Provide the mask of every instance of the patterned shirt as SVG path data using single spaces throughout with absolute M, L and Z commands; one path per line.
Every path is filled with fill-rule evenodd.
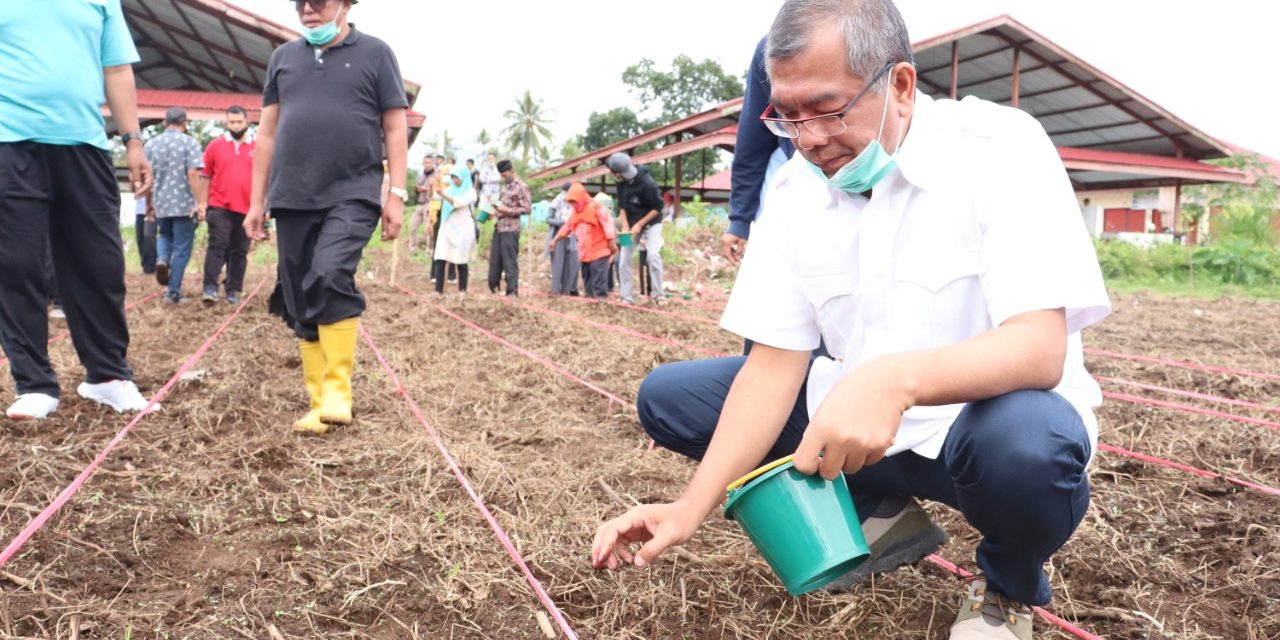
M 145 146 L 145 154 L 152 167 L 154 184 L 152 196 L 156 218 L 173 218 L 190 216 L 196 205 L 195 196 L 192 192 L 187 172 L 204 168 L 203 155 L 197 141 L 189 135 L 170 129 L 148 141 Z
M 503 182 L 499 202 L 510 210 L 506 212 L 497 212 L 498 219 L 495 225 L 495 231 L 500 232 L 520 231 L 520 216 L 528 214 L 531 209 L 531 199 L 530 192 L 526 184 L 517 177 L 509 182 Z

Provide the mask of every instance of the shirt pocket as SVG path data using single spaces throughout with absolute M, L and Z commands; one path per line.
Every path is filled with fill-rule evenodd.
M 834 356 L 843 358 L 846 354 L 849 334 L 856 319 L 856 276 L 850 271 L 832 271 L 801 276 L 802 290 L 819 326 L 822 337 L 829 352 Z
M 963 247 L 916 253 L 903 257 L 896 266 L 893 319 L 896 327 L 903 331 L 904 349 L 919 349 L 951 344 L 967 338 L 985 329 L 987 316 L 980 278 L 982 267 L 980 252 L 977 247 Z

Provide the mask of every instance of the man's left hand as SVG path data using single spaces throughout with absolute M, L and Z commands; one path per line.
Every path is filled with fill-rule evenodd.
M 126 153 L 126 162 L 129 172 L 131 182 L 134 188 L 134 193 L 138 195 L 145 195 L 149 193 L 153 185 L 152 169 L 145 155 L 142 143 L 138 141 L 127 144 Z
M 390 241 L 394 240 L 399 236 L 403 220 L 403 211 L 404 203 L 397 197 L 388 197 L 382 209 L 381 224 L 382 231 L 381 235 L 382 241 Z
M 841 472 L 851 474 L 882 459 L 896 437 L 902 415 L 911 405 L 904 375 L 885 358 L 878 358 L 862 364 L 839 380 L 819 406 L 807 428 L 795 455 L 795 469 L 805 474 L 819 473 L 824 479 L 833 480 Z

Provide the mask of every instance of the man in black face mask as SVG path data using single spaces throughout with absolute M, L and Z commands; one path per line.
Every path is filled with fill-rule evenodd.
M 201 209 L 207 211 L 209 244 L 204 266 L 203 299 L 205 305 L 210 306 L 217 302 L 219 295 L 219 280 L 224 264 L 227 268 L 226 299 L 229 304 L 239 304 L 250 241 L 242 225 L 250 203 L 254 146 L 253 136 L 248 127 L 247 113 L 243 107 L 232 106 L 227 109 L 224 134 L 210 142 L 204 152 L 204 164 L 198 197 Z

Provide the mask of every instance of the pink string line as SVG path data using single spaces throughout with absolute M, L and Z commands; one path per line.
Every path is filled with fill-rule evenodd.
M 1280 490 L 1263 485 L 1160 458 L 1131 451 L 1101 442 L 1099 448 L 1114 454 L 1211 478 L 1220 478 L 1232 484 L 1273 495 L 1280 495 Z M 706 350 L 696 346 L 647 334 L 624 327 L 589 321 L 587 322 L 609 331 L 662 344 L 669 344 L 709 353 L 714 356 L 724 357 L 730 354 Z M 564 314 L 539 307 L 512 302 L 513 304 L 539 311 L 544 311 L 573 320 L 582 319 L 571 314 Z M 1102 380 L 1113 381 L 1109 378 L 1098 377 Z M 1164 390 L 1160 386 L 1154 389 Z
M 617 334 L 625 335 L 666 345 L 673 346 L 716 357 L 722 357 L 728 354 L 694 345 L 643 333 L 623 326 L 591 320 L 580 316 L 564 313 L 547 308 L 523 303 L 504 296 L 499 298 L 505 303 L 536 312 L 563 318 L 605 330 Z
M 1103 640 L 1103 638 L 1078 627 L 1040 607 L 1033 607 L 1034 612 L 1049 622 L 1069 633 L 1084 640 Z M 974 574 L 935 554 L 931 554 L 926 557 L 930 562 L 959 577 L 965 579 L 973 578 Z
M 1205 470 L 1179 463 L 1131 451 L 1112 445 L 1104 443 L 1099 443 L 1099 449 L 1111 453 L 1201 476 L 1214 479 L 1221 479 L 1229 483 L 1270 495 L 1280 496 L 1280 489 L 1274 488 L 1223 474 Z
M 453 319 L 520 354 L 548 368 L 562 376 L 584 386 L 609 400 L 610 404 L 616 403 L 629 408 L 630 404 L 618 396 L 574 375 L 555 363 L 536 354 L 514 344 L 473 322 L 423 298 L 418 294 L 397 284 L 397 289 L 420 300 L 437 311 Z
M 1093 376 L 1098 380 L 1121 385 L 1125 385 L 1168 394 L 1199 399 L 1207 401 L 1245 407 L 1270 412 L 1280 412 L 1280 406 L 1275 406 L 1235 399 L 1197 392 L 1159 386 L 1132 381 L 1101 376 Z
M 369 332 L 361 324 L 360 333 L 380 364 L 395 385 L 395 392 L 402 396 L 412 412 L 431 438 L 458 481 L 471 498 L 477 508 L 485 519 L 508 554 L 516 564 L 547 610 L 556 621 L 567 637 L 573 640 L 577 640 L 577 636 L 543 586 L 533 574 L 529 567 L 508 536 L 466 477 L 436 431 L 430 424 L 397 375 L 378 348 Z
M 699 308 L 718 313 L 723 313 L 725 307 L 723 306 L 708 302 L 704 302 L 693 300 L 688 300 L 678 297 L 672 297 L 666 299 L 674 301 L 679 304 Z
M 1198 414 L 1274 429 L 1280 429 L 1280 423 L 1226 413 L 1185 404 L 1152 399 L 1120 393 L 1104 391 L 1102 394 L 1104 397 L 1128 402 Z
M 134 308 L 159 296 L 165 292 L 165 289 L 159 289 L 136 301 L 125 306 L 124 310 L 126 313 Z M 67 329 L 50 339 L 47 344 L 52 345 L 64 340 L 70 336 L 70 330 Z M 0 357 L 0 366 L 9 362 L 9 358 L 5 357 Z
M 1280 381 L 1280 375 L 1275 374 L 1234 369 L 1225 367 L 1198 364 L 1190 362 L 1169 360 L 1147 356 L 1122 353 L 1088 348 L 1083 351 L 1088 354 L 1112 358 L 1152 363 L 1186 369 L 1206 371 L 1234 375 Z
M 645 307 L 607 299 L 596 299 L 583 297 L 565 296 L 553 296 L 536 290 L 531 292 L 532 296 L 570 300 L 576 302 L 588 304 L 607 304 L 613 306 L 690 321 L 718 327 L 719 323 L 717 321 L 664 310 Z
M 72 498 L 120 442 L 126 437 L 133 427 L 152 412 L 152 408 L 168 394 L 186 372 L 200 360 L 233 321 L 238 317 L 267 281 L 265 276 L 250 294 L 189 359 L 183 363 L 163 387 L 152 396 L 146 407 L 131 419 L 85 469 L 80 472 L 72 482 L 59 493 L 55 500 L 30 521 L 17 536 L 0 553 L 0 567 L 4 566 L 43 525 Z

